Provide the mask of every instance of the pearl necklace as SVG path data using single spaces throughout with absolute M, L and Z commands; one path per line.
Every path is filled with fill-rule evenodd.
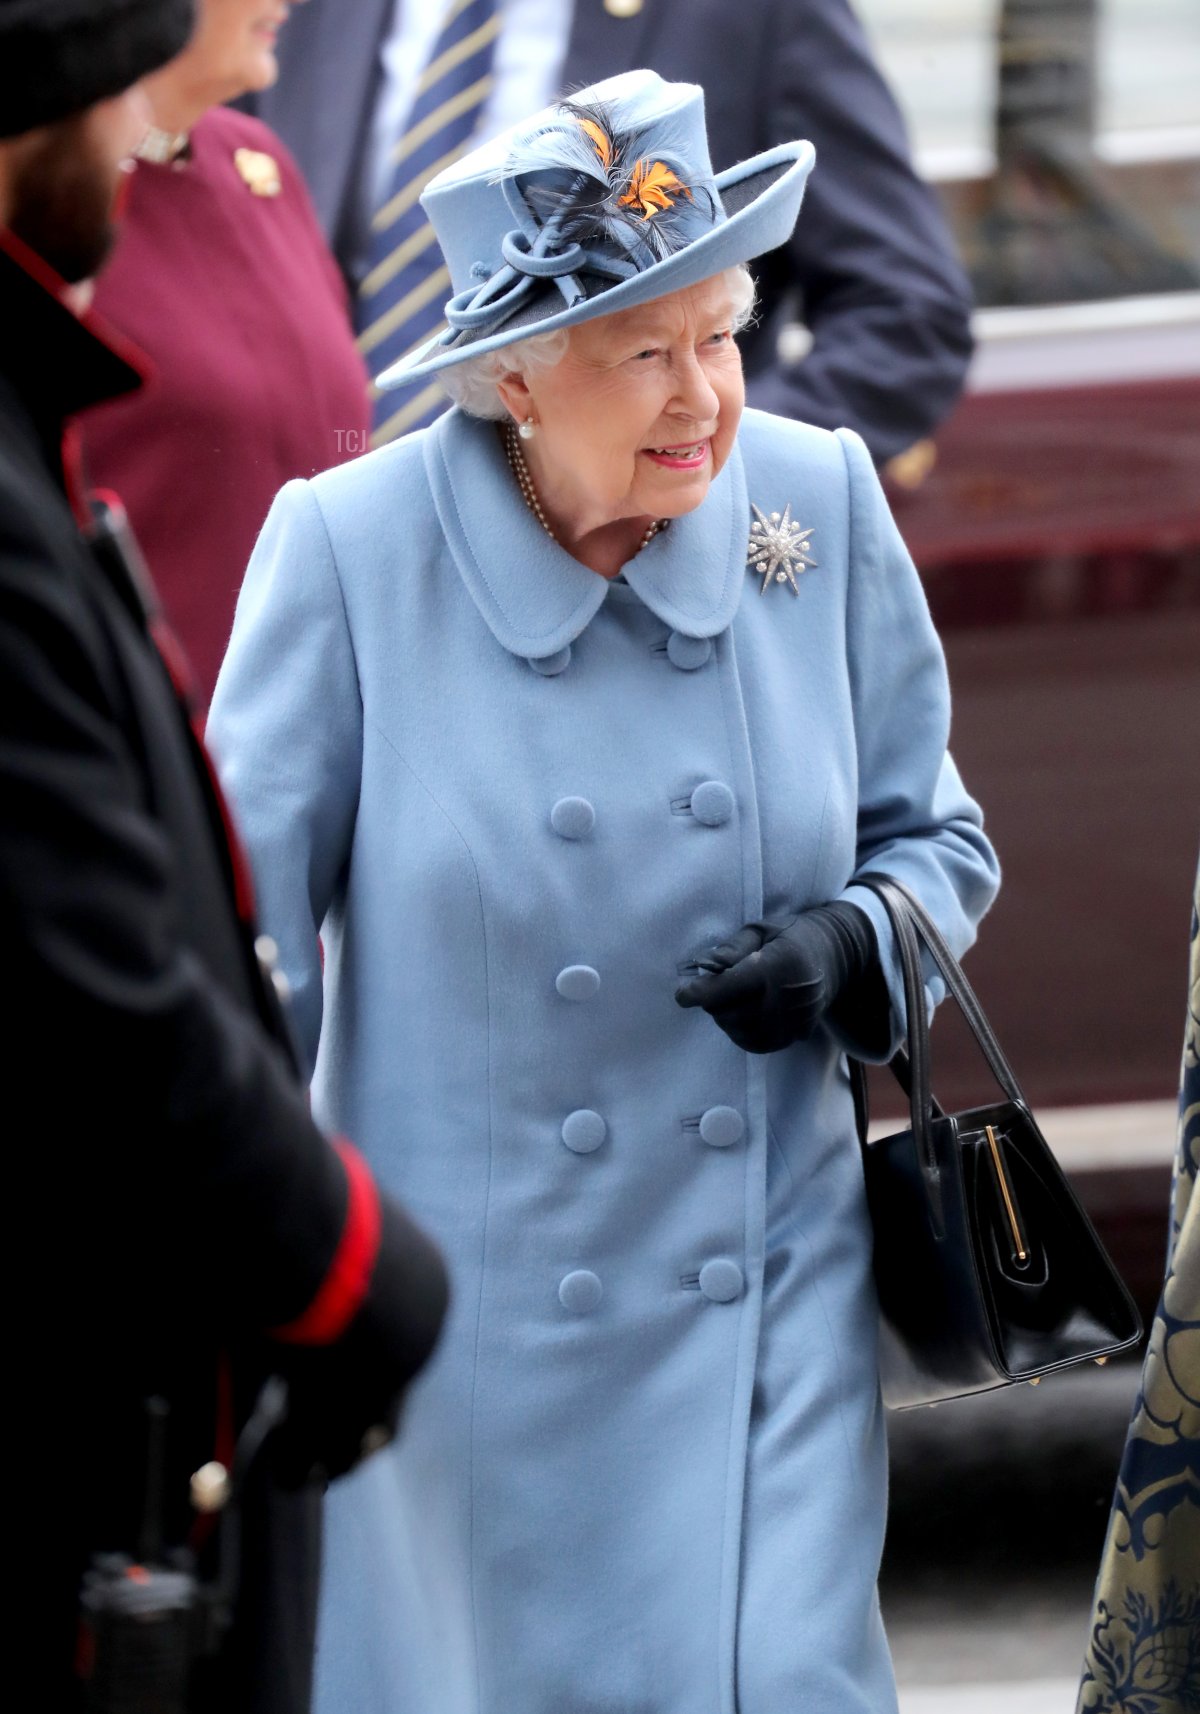
M 510 421 L 505 425 L 504 434 L 507 457 L 527 506 L 550 538 L 557 543 L 558 539 L 547 518 L 536 493 L 531 476 L 521 450 L 515 425 Z M 669 519 L 660 519 L 652 522 L 635 549 L 635 554 L 641 552 L 656 535 L 667 528 Z

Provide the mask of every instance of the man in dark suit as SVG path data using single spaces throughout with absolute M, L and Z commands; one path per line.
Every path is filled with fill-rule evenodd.
M 402 1389 L 432 1348 L 445 1306 L 445 1274 L 431 1243 L 379 1189 L 350 1144 L 331 1145 L 314 1124 L 290 1053 L 268 945 L 255 935 L 250 880 L 177 685 L 183 669 L 117 529 L 118 512 L 89 505 L 77 468 L 74 413 L 141 384 L 137 354 L 108 340 L 81 309 L 80 281 L 104 260 L 116 188 L 149 114 L 134 81 L 179 51 L 191 26 L 191 0 L 0 0 L 0 822 L 0 938 L 5 960 L 4 1083 L 12 1249 L 25 1243 L 20 1293 L 10 1298 L 7 1376 L 23 1505 L 11 1511 L 10 1566 L 17 1595 L 8 1673 L 38 1710 L 301 1714 L 308 1708 L 320 1501 L 314 1478 L 339 1474 L 391 1434 Z
M 777 143 L 804 136 L 816 144 L 817 162 L 793 240 L 758 265 L 760 321 L 742 337 L 750 404 L 827 427 L 852 426 L 882 463 L 928 433 L 952 406 L 961 388 L 971 350 L 969 289 L 935 198 L 914 173 L 901 117 L 847 0 L 541 0 L 505 0 L 494 78 L 514 77 L 525 53 L 545 66 L 547 25 L 557 28 L 565 51 L 541 89 L 543 99 L 640 65 L 705 87 L 712 158 L 718 170 Z M 396 80 L 387 67 L 402 62 L 414 10 L 441 11 L 446 0 L 311 0 L 295 14 L 279 42 L 280 77 L 274 88 L 253 99 L 251 108 L 282 134 L 306 173 L 323 222 L 353 289 L 367 269 L 367 225 L 380 180 L 372 158 L 387 142 L 386 107 Z M 782 361 L 777 352 L 779 330 L 798 315 L 812 335 L 812 349 L 800 360 Z

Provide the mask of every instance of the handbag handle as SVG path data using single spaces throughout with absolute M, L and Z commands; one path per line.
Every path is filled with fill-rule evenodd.
M 934 1101 L 930 1085 L 929 1023 L 918 946 L 911 916 L 904 897 L 892 888 L 891 878 L 868 876 L 860 879 L 880 897 L 891 920 L 902 972 L 905 998 L 907 1057 L 899 1053 L 889 1066 L 909 1097 L 911 1129 L 935 1232 L 941 1236 L 945 1227 L 940 1173 L 932 1131 Z M 859 1061 L 851 1062 L 860 1145 L 867 1148 L 867 1088 L 865 1070 Z
M 911 929 L 924 942 L 950 994 L 959 1007 L 1000 1088 L 1008 1099 L 1026 1104 L 1015 1075 L 982 1008 L 961 967 L 923 905 L 905 885 L 890 876 L 869 874 L 856 878 L 855 883 L 870 887 L 882 900 L 896 929 L 902 966 L 905 962 L 904 936 L 899 927 L 899 919 L 908 919 Z M 926 1046 L 924 1062 L 926 1080 L 923 1094 L 927 1103 L 930 1098 L 928 1086 L 928 1019 L 923 979 L 916 987 L 916 1014 Z M 913 1005 L 906 974 L 906 1005 L 912 1025 Z
M 1019 1085 L 978 1000 L 948 945 L 921 903 L 904 884 L 887 875 L 869 873 L 855 878 L 855 884 L 868 887 L 881 899 L 892 925 L 903 976 L 908 1053 L 899 1052 L 889 1066 L 909 1098 L 911 1128 L 921 1168 L 928 1188 L 936 1228 L 942 1229 L 940 1177 L 932 1131 L 933 1119 L 944 1115 L 931 1090 L 929 1019 L 918 940 L 923 941 L 1007 1099 L 1025 1104 Z M 860 1144 L 866 1146 L 868 1112 L 865 1072 L 859 1062 L 852 1062 L 851 1069 Z

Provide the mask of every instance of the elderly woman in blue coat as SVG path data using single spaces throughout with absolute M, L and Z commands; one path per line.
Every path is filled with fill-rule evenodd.
M 381 379 L 388 386 L 439 375 L 459 405 L 429 429 L 279 495 L 250 565 L 211 718 L 226 780 L 256 857 L 263 915 L 280 947 L 323 1121 L 351 1132 L 450 1256 L 456 1296 L 440 1354 L 408 1408 L 403 1438 L 330 1499 L 318 1691 L 321 1714 L 881 1714 L 897 1705 L 875 1590 L 884 1523 L 885 1461 L 868 1225 L 845 1054 L 886 1055 L 901 991 L 886 919 L 858 875 L 883 870 L 908 884 L 961 953 L 997 885 L 993 856 L 946 748 L 949 712 L 943 660 L 915 574 L 860 440 L 745 411 L 736 333 L 753 296 L 744 263 L 786 239 L 814 153 L 801 141 L 712 176 L 699 90 L 637 72 L 602 84 L 457 161 L 422 196 L 453 278 L 446 329 Z

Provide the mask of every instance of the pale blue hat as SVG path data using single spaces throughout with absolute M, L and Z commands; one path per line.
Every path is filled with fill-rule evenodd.
M 455 290 L 445 309 L 448 328 L 378 376 L 379 387 L 391 389 L 536 333 L 570 326 L 660 297 L 781 246 L 792 233 L 816 151 L 805 140 L 780 145 L 715 176 L 711 169 L 700 86 L 667 82 L 651 71 L 633 71 L 598 83 L 484 144 L 432 179 L 420 199 L 438 237 Z

